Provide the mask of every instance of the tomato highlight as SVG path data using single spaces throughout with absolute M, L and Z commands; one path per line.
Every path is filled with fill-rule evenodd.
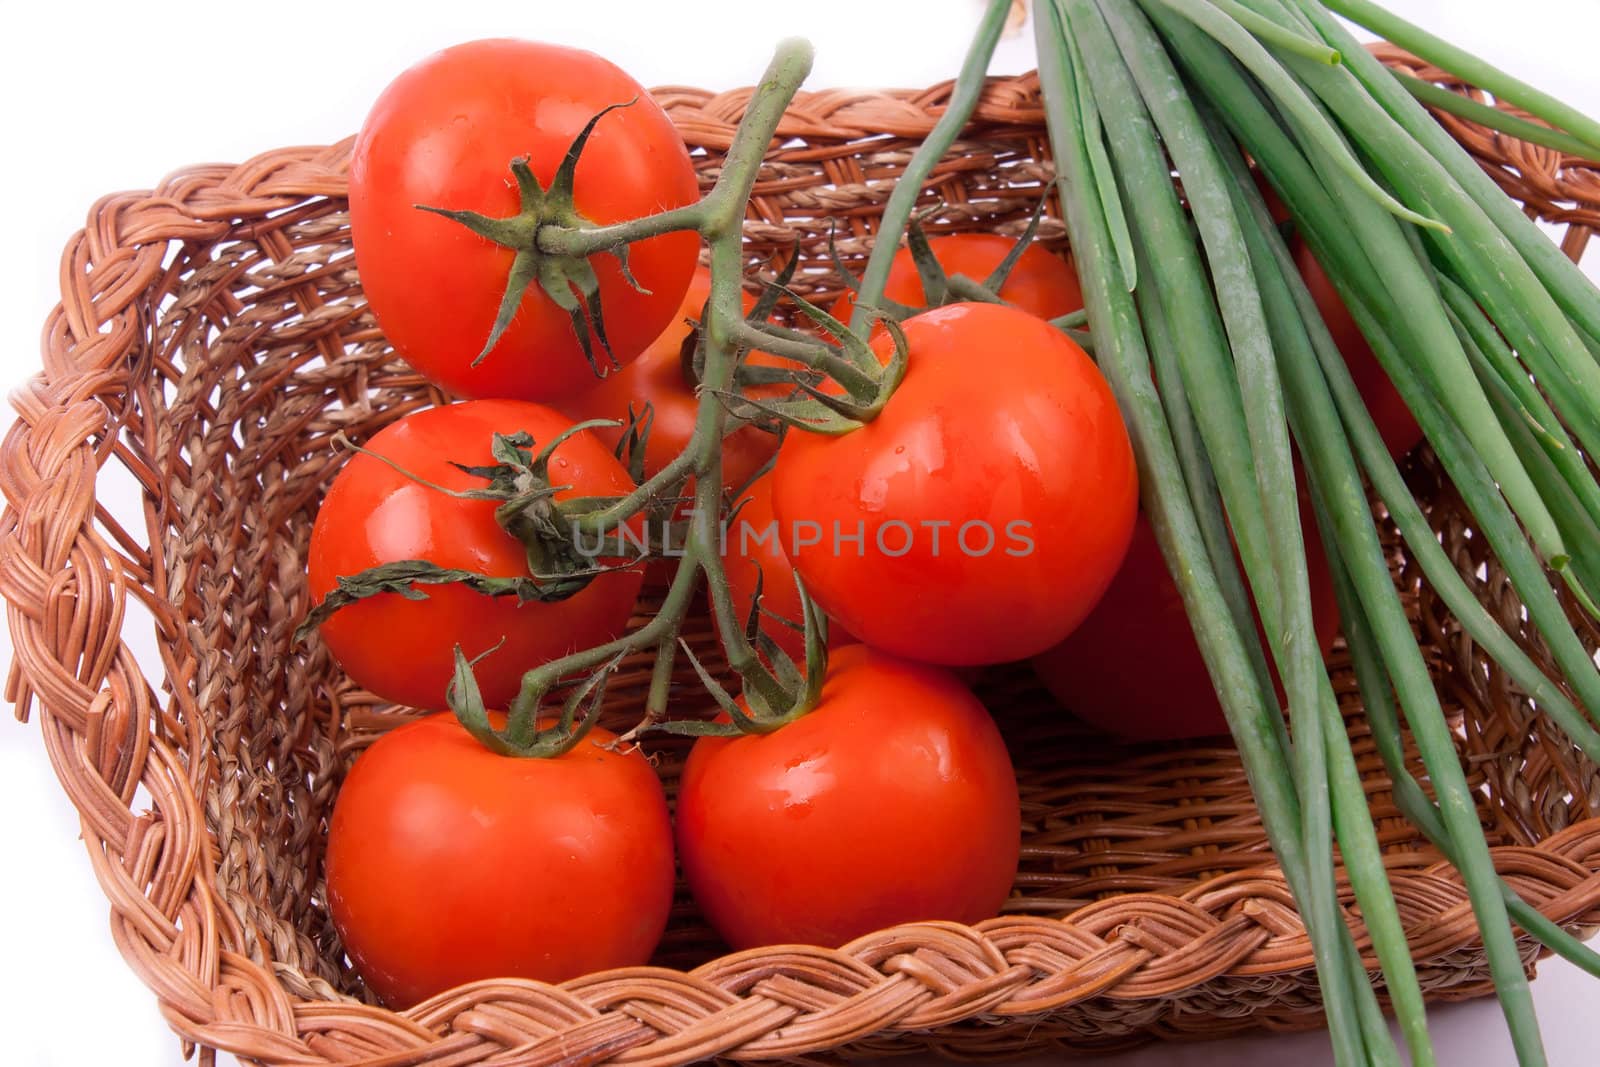
M 517 253 L 421 206 L 507 220 L 524 204 L 508 167 L 520 159 L 545 193 L 553 193 L 562 160 L 587 123 L 604 109 L 625 103 L 599 120 L 575 165 L 570 210 L 589 224 L 615 223 L 690 204 L 698 195 L 697 180 L 682 139 L 664 112 L 632 78 L 598 55 L 552 44 L 495 38 L 457 45 L 430 56 L 401 74 L 380 95 L 357 137 L 350 163 L 351 236 L 364 293 L 385 334 L 400 355 L 428 379 L 458 396 L 557 401 L 591 386 L 599 372 L 634 358 L 659 334 L 676 312 L 694 267 L 699 243 L 693 232 L 674 232 L 642 240 L 626 248 L 630 282 L 617 255 L 596 255 L 586 262 L 597 285 L 605 332 L 575 329 L 573 316 L 536 285 L 526 292 L 499 342 L 477 363 L 496 322 Z M 575 279 L 584 276 L 583 264 L 567 264 Z M 531 226 L 521 239 L 535 241 Z
M 810 712 L 770 734 L 698 739 L 684 766 L 677 801 L 676 840 L 686 879 L 705 918 L 734 949 L 782 942 L 840 946 L 856 937 L 903 922 L 938 920 L 972 923 L 997 914 L 1014 880 L 1020 852 L 1020 816 L 1015 775 L 1000 734 L 982 705 L 950 673 L 854 645 L 832 654 L 820 702 Z
M 1099 371 L 1081 348 L 1043 320 L 1017 309 L 995 304 L 953 304 L 917 315 L 902 324 L 909 349 L 908 372 L 880 415 L 860 428 L 838 436 L 793 432 L 786 437 L 773 472 L 772 501 L 789 556 L 822 610 L 867 644 L 907 658 L 955 667 L 1024 659 L 1060 641 L 1086 616 L 1110 583 L 1125 553 L 1137 510 L 1137 472 L 1120 411 Z M 871 345 L 885 361 L 893 340 L 882 334 Z
M 574 749 L 556 758 L 512 759 L 489 752 L 449 714 L 435 714 L 393 729 L 357 758 L 339 791 L 329 825 L 326 865 L 329 909 L 346 951 L 369 988 L 390 1006 L 401 1009 L 466 982 L 509 977 L 559 983 L 591 972 L 646 963 L 665 929 L 674 886 L 672 832 L 663 788 L 641 752 L 608 749 L 615 737 L 598 726 Z

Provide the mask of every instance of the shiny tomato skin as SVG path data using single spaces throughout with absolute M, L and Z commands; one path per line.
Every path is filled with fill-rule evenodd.
M 640 751 L 617 752 L 601 747 L 614 737 L 598 726 L 570 752 L 552 759 L 502 757 L 481 746 L 449 713 L 438 713 L 387 732 L 357 759 L 337 795 L 329 826 L 326 866 L 329 908 L 348 955 L 368 986 L 390 1007 L 403 1008 L 468 981 L 512 977 L 556 983 L 604 969 L 645 964 L 665 929 L 674 887 L 672 828 L 661 783 Z
M 1061 641 L 1085 617 L 1114 577 L 1128 544 L 1137 510 L 1137 471 L 1123 419 L 1106 382 L 1081 348 L 1041 319 L 1020 310 L 993 304 L 954 304 L 919 314 L 903 323 L 910 351 L 907 375 L 880 415 L 860 429 L 836 436 L 790 431 L 773 470 L 772 501 L 790 558 L 823 611 L 868 645 L 911 659 L 956 667 L 1024 659 Z M 891 343 L 881 336 L 872 343 L 882 357 Z M 861 548 L 843 538 L 866 531 Z
M 1303 239 L 1296 236 L 1291 243 L 1297 266 L 1360 393 L 1392 457 L 1398 460 L 1411 451 L 1423 438 L 1422 430 L 1366 340 L 1326 272 Z
M 606 641 L 625 630 L 642 581 L 636 569 L 605 574 L 565 601 L 517 603 L 514 597 L 494 598 L 457 586 L 431 586 L 419 602 L 388 592 L 343 608 L 323 623 L 319 631 L 330 652 L 354 681 L 389 701 L 421 708 L 443 708 L 456 644 L 471 658 L 501 646 L 474 665 L 486 705 L 505 706 L 516 695 L 523 672 L 560 655 Z M 499 576 L 528 575 L 525 548 L 496 525 L 494 501 L 458 499 L 415 481 L 370 455 L 353 455 L 331 485 L 314 524 L 308 560 L 309 592 L 318 603 L 337 580 L 384 563 L 412 559 Z M 482 399 L 422 410 L 402 417 L 372 438 L 364 447 L 395 462 L 412 474 L 456 491 L 484 485 L 451 464 L 492 464 L 491 435 L 525 430 L 543 444 L 571 426 L 570 420 L 550 408 L 520 401 Z M 551 473 L 563 497 L 619 495 L 633 486 L 626 473 L 600 442 L 583 433 L 563 443 L 552 458 Z
M 768 473 L 752 484 L 741 499 L 745 502 L 727 526 L 724 563 L 733 605 L 741 621 L 747 619 L 760 583 L 763 610 L 799 625 L 803 624 L 803 609 L 793 567 L 783 549 L 780 531 L 771 501 L 772 476 Z M 774 619 L 763 619 L 763 629 L 797 665 L 805 663 L 804 631 L 786 626 Z M 829 623 L 828 647 L 838 648 L 856 641 L 841 625 Z
M 635 81 L 611 63 L 586 51 L 527 41 L 489 38 L 446 48 L 405 71 L 383 91 L 358 134 L 350 164 L 351 236 L 363 288 L 381 328 L 400 355 L 428 379 L 459 396 L 554 401 L 589 387 L 595 379 L 567 313 L 533 286 L 504 337 L 478 367 L 471 365 L 490 336 L 514 254 L 447 218 L 416 209 L 420 204 L 505 217 L 519 211 L 519 197 L 509 164 L 522 156 L 547 190 L 570 143 L 592 117 L 609 104 L 637 101 L 600 119 L 577 165 L 573 197 L 578 213 L 598 225 L 617 222 L 692 203 L 699 191 L 684 143 L 665 113 Z M 632 358 L 663 330 L 678 307 L 698 255 L 698 235 L 679 231 L 630 245 L 629 264 L 641 288 L 630 285 L 613 256 L 598 253 L 590 262 L 598 275 L 608 341 L 619 362 Z M 596 339 L 592 341 L 598 363 L 608 366 Z
M 653 414 L 645 450 L 644 475 L 653 476 L 684 451 L 691 437 L 700 401 L 683 374 L 680 349 L 691 329 L 690 322 L 700 318 L 711 289 L 709 270 L 697 267 L 675 318 L 649 346 L 631 363 L 560 406 L 577 421 L 602 418 L 627 422 L 630 409 L 641 414 L 648 403 Z M 728 489 L 742 486 L 778 448 L 778 436 L 748 425 L 723 438 L 723 482 Z M 623 437 L 624 427 L 595 429 L 595 435 L 614 449 Z M 797 366 L 755 351 L 746 360 L 756 364 Z M 742 299 L 747 313 L 755 304 L 755 297 L 745 292 Z
M 1051 319 L 1082 309 L 1084 304 L 1078 277 L 1072 264 L 1034 242 L 1025 249 L 997 295 L 1005 301 L 1044 319 Z M 982 284 L 1016 245 L 1015 239 L 993 234 L 966 233 L 931 237 L 928 241 L 936 259 L 949 275 L 961 274 Z M 921 281 L 909 248 L 901 248 L 893 258 L 883 294 L 890 300 L 916 309 L 928 306 Z M 854 293 L 847 292 L 829 309 L 833 316 L 847 323 L 855 305 Z
M 1169 572 L 1150 524 L 1141 512 L 1127 555 L 1110 588 L 1083 623 L 1063 642 L 1032 659 L 1033 670 L 1064 709 L 1108 733 L 1133 740 L 1156 741 L 1227 735 L 1228 725 L 1179 592 Z M 1301 507 L 1313 620 L 1319 648 L 1325 656 L 1339 637 L 1339 619 L 1332 578 L 1310 507 Z M 1274 672 L 1280 702 L 1286 699 Z
M 932 920 L 972 923 L 997 915 L 1014 881 L 1020 849 L 1020 818 L 1016 778 L 1000 735 L 982 705 L 948 673 L 854 645 L 833 654 L 820 703 L 810 713 L 770 734 L 698 740 L 685 764 L 677 803 L 677 841 L 684 874 L 702 914 L 734 949 L 786 942 L 838 947 L 854 938 L 898 923 Z

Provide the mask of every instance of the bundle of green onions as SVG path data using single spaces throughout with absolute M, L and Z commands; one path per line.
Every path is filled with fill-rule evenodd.
M 1600 487 L 1586 458 L 1600 448 L 1600 293 L 1416 102 L 1445 103 L 1434 88 L 1396 75 L 1372 58 L 1333 15 L 1338 12 L 1550 123 L 1550 129 L 1453 96 L 1451 107 L 1565 151 L 1600 159 L 1600 125 L 1361 0 L 1037 0 L 1034 16 L 1050 135 L 1097 358 L 1122 404 L 1142 467 L 1144 502 L 1221 695 L 1269 836 L 1312 938 L 1336 1059 L 1342 1066 L 1402 1062 L 1335 896 L 1333 844 L 1336 840 L 1414 1065 L 1434 1063 L 1420 991 L 1347 735 L 1313 633 L 1292 443 L 1302 457 L 1371 729 L 1402 809 L 1463 873 L 1520 1065 L 1546 1062 L 1512 923 L 1596 976 L 1600 958 L 1535 911 L 1497 876 L 1441 704 L 1391 578 L 1366 492 L 1371 485 L 1426 576 L 1469 634 L 1589 759 L 1600 763 L 1600 671 L 1574 630 L 1562 598 L 1593 612 L 1600 587 Z M 1547 676 L 1477 600 L 1438 541 L 1390 456 L 1253 180 L 1247 159 L 1255 160 L 1328 273 L 1506 571 L 1561 676 Z M 1434 795 L 1411 776 L 1402 758 L 1402 720 L 1415 738 Z M 1283 679 L 1290 707 L 1286 725 L 1267 670 L 1269 660 Z M 1253 603 L 1268 639 L 1263 649 L 1251 617 Z

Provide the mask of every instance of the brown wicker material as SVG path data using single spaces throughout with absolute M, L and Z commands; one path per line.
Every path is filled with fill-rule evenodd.
M 289 636 L 308 606 L 302 567 L 313 513 L 341 458 L 329 444 L 337 430 L 362 439 L 403 412 L 441 399 L 390 354 L 365 307 L 346 241 L 345 144 L 273 151 L 242 165 L 181 170 L 155 190 L 105 197 L 61 259 L 62 302 L 45 327 L 43 371 L 13 397 L 21 416 L 0 450 L 0 577 L 17 656 L 8 691 L 23 718 L 35 707 L 50 759 L 77 808 L 119 947 L 184 1041 L 272 1064 L 675 1064 L 720 1054 L 753 1059 L 928 1049 L 971 1057 L 1321 1023 L 1307 939 L 1268 851 L 1235 753 L 1225 744 L 1118 746 L 1056 711 L 1021 668 L 991 670 L 980 685 L 1018 759 L 1026 840 L 1021 871 L 1005 914 L 972 928 L 926 923 L 884 931 L 838 950 L 787 948 L 726 955 L 683 898 L 655 966 L 587 977 L 557 988 L 524 981 L 481 982 L 398 1014 L 371 1004 L 343 959 L 322 900 L 323 819 L 352 756 L 404 715 L 349 685 L 317 642 L 295 649 Z M 1474 648 L 1397 546 L 1394 566 L 1459 733 L 1500 869 L 1543 912 L 1584 933 L 1600 924 L 1600 777 Z M 801 239 L 805 288 L 822 289 L 828 219 L 841 219 L 841 251 L 860 255 L 893 179 L 948 97 L 946 85 L 922 93 L 805 93 L 784 122 L 747 225 L 750 262 L 763 268 Z M 1341 651 L 1332 662 L 1424 986 L 1438 999 L 1481 995 L 1488 985 L 1461 879 L 1396 815 Z M 994 80 L 971 130 L 936 175 L 937 229 L 1019 229 L 1050 175 L 1033 78 Z M 1589 167 L 1454 123 L 1450 127 L 1538 214 L 1570 225 L 1565 249 L 1575 256 L 1600 218 L 1600 174 Z M 1425 454 L 1408 471 L 1463 573 L 1514 634 L 1525 627 L 1515 595 Z M 749 93 L 660 92 L 709 178 Z M 611 686 L 623 717 L 641 706 L 648 671 L 636 661 Z M 95 497 L 114 482 L 142 487 L 143 508 L 114 516 Z M 670 784 L 683 747 L 664 743 L 660 763 Z M 709 703 L 685 674 L 682 709 Z M 153 626 L 159 662 L 132 652 Z M 712 645 L 703 619 L 694 644 Z

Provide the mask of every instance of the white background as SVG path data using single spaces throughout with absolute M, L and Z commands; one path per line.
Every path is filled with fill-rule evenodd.
M 775 40 L 793 33 L 811 38 L 819 51 L 810 86 L 922 86 L 953 75 L 982 4 L 977 0 L 626 0 L 539 2 L 460 0 L 408 9 L 401 5 L 174 2 L 83 4 L 55 2 L 13 9 L 0 43 L 0 94 L 8 127 L 0 187 L 8 238 L 0 262 L 0 381 L 8 390 L 38 367 L 38 330 L 55 298 L 59 252 L 98 195 L 147 187 L 178 166 L 209 161 L 238 162 L 273 146 L 329 143 L 357 129 L 371 100 L 398 70 L 440 46 L 484 35 L 533 36 L 593 49 L 619 63 L 645 85 L 690 84 L 716 89 L 749 84 L 759 75 Z M 153 997 L 128 971 L 109 940 L 106 903 L 91 874 L 72 809 L 52 776 L 36 728 L 0 720 L 0 851 L 9 867 L 0 881 L 0 1063 L 28 1066 L 101 1062 L 141 1067 L 179 1063 L 178 1045 L 159 1017 Z M 1600 37 L 1600 5 L 1582 0 L 1389 0 L 1392 8 L 1598 115 L 1600 92 L 1589 51 Z M 1082 1063 L 1110 1067 L 1331 1063 L 1322 1034 L 1255 1037 L 1194 1046 L 1159 1047 Z M 1586 1067 L 1596 1061 L 1591 986 L 1568 966 L 1547 962 L 1534 986 L 1554 1067 Z M 1492 1001 L 1434 1010 L 1439 1062 L 1466 1067 L 1502 1067 L 1513 1060 Z M 1029 35 L 1003 42 L 994 72 L 1014 74 L 1034 66 Z M 0 661 L 10 658 L 9 634 L 0 634 Z

